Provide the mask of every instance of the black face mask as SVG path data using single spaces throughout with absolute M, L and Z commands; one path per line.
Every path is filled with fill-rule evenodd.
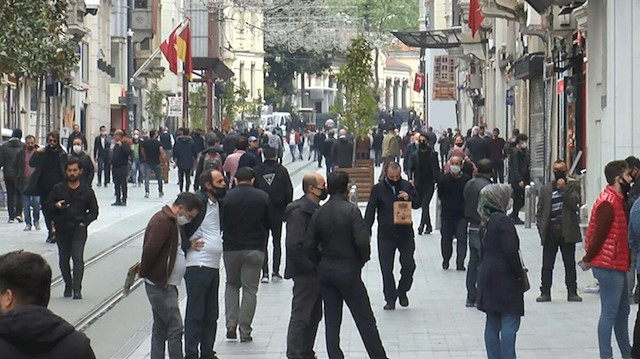
M 394 187 L 398 187 L 400 183 L 400 180 L 396 181 L 393 181 L 388 178 L 386 179 L 389 184 Z
M 558 170 L 560 171 L 554 171 L 554 176 L 556 180 L 556 181 L 560 179 L 565 179 L 566 181 L 566 171 L 562 171 Z
M 420 143 L 419 144 L 419 149 L 421 150 L 425 150 L 429 148 L 427 143 L 422 142 Z
M 326 200 L 328 196 L 328 191 L 325 187 L 324 189 L 321 189 L 321 193 L 318 197 L 321 201 Z
M 210 192 L 215 198 L 219 200 L 223 199 L 226 195 L 227 192 L 227 188 L 225 187 L 220 188 L 216 187 L 213 187 L 213 188 Z
M 620 182 L 621 187 L 623 194 L 627 195 L 631 188 L 631 183 L 627 182 L 624 178 L 621 177 L 622 182 Z

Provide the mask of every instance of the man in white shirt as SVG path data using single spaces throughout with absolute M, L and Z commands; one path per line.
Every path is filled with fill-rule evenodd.
M 199 176 L 201 190 L 196 194 L 202 202 L 203 210 L 188 224 L 181 228 L 182 246 L 186 253 L 186 270 L 185 279 L 187 294 L 187 302 L 185 320 L 185 359 L 218 359 L 213 349 L 217 328 L 217 321 L 219 314 L 218 298 L 220 261 L 223 250 L 221 228 L 221 209 L 220 200 L 226 195 L 226 186 L 223 174 L 217 170 L 206 170 Z

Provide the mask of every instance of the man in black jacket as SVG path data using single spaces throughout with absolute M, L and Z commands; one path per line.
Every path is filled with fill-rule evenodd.
M 314 136 L 313 142 L 314 144 L 314 148 L 317 154 L 318 164 L 318 168 L 322 168 L 322 161 L 324 149 L 324 145 L 326 140 L 326 135 L 322 129 L 321 129 L 317 131 L 317 132 Z
M 333 171 L 334 161 L 333 153 L 333 149 L 336 143 L 336 140 L 334 136 L 334 130 L 328 130 L 328 137 L 325 142 L 323 148 L 323 154 L 325 158 L 326 173 L 327 177 Z
M 352 141 L 347 137 L 347 131 L 342 128 L 339 132 L 339 138 L 335 143 L 332 149 L 332 157 L 334 165 L 340 168 L 351 168 L 353 165 L 353 155 L 354 145 Z
M 24 148 L 24 144 L 21 142 L 22 132 L 20 129 L 13 130 L 11 139 L 0 147 L 0 165 L 3 169 L 4 178 L 7 196 L 7 203 L 9 218 L 8 222 L 13 224 L 15 220 L 22 224 L 22 188 L 19 188 L 16 184 L 15 162 L 17 157 L 18 152 Z
M 386 303 L 384 310 L 394 310 L 397 298 L 401 306 L 405 307 L 409 304 L 407 294 L 411 287 L 416 266 L 414 258 L 415 246 L 414 235 L 412 225 L 394 225 L 394 202 L 399 201 L 410 201 L 414 209 L 420 208 L 419 198 L 411 183 L 401 178 L 401 169 L 399 164 L 395 162 L 390 162 L 385 173 L 385 178 L 373 187 L 365 214 L 364 223 L 370 234 L 375 218 L 375 212 L 378 212 L 378 252 L 383 280 L 383 290 Z M 401 279 L 396 287 L 393 271 L 396 249 L 399 253 L 401 269 Z
M 472 135 L 466 142 L 466 146 L 469 153 L 468 155 L 473 163 L 477 165 L 480 160 L 489 157 L 489 143 L 487 139 L 480 135 L 480 127 L 474 126 L 472 130 Z
M 81 182 L 86 185 L 90 187 L 92 186 L 92 182 L 95 174 L 95 168 L 93 162 L 89 156 L 85 153 L 81 138 L 77 138 L 73 140 L 72 149 L 69 158 L 77 158 L 81 165 L 82 169 Z
M 370 237 L 365 228 L 360 210 L 354 205 L 346 200 L 348 193 L 349 175 L 343 171 L 331 172 L 328 178 L 328 192 L 331 196 L 330 200 L 317 210 L 312 217 L 308 231 L 307 251 L 312 260 L 318 264 L 318 273 L 324 305 L 327 349 L 329 359 L 344 358 L 344 354 L 340 348 L 340 331 L 344 301 L 349 308 L 355 321 L 368 354 L 370 358 L 383 359 L 387 357 L 379 335 L 366 288 L 361 278 L 362 267 L 370 258 Z
M 270 147 L 265 147 L 264 152 L 266 158 L 265 162 L 254 167 L 256 178 L 254 186 L 266 192 L 269 196 L 269 209 L 270 227 L 273 243 L 273 269 L 271 279 L 276 282 L 281 281 L 282 277 L 279 272 L 281 260 L 281 248 L 282 226 L 285 210 L 291 202 L 293 198 L 293 189 L 290 176 L 286 168 L 277 162 L 277 154 L 275 149 Z M 265 257 L 263 267 L 262 283 L 269 283 L 268 252 L 265 247 Z
M 237 339 L 237 331 L 239 326 L 241 342 L 252 342 L 252 323 L 256 308 L 258 285 L 260 281 L 260 271 L 264 262 L 270 221 L 269 204 L 269 195 L 263 191 L 253 187 L 255 179 L 255 173 L 251 168 L 243 167 L 236 172 L 235 179 L 237 183 L 237 187 L 229 191 L 224 201 L 222 225 L 223 233 L 223 257 L 225 265 L 227 279 L 225 293 L 227 339 Z M 242 305 L 239 304 L 239 291 L 242 286 Z
M 123 140 L 124 133 L 121 129 L 114 132 L 114 139 L 112 151 L 111 162 L 114 180 L 116 200 L 111 206 L 126 206 L 128 190 L 127 185 L 127 176 L 129 172 L 129 158 L 131 154 L 131 148 L 129 144 Z
M 467 246 L 467 222 L 465 217 L 464 208 L 465 203 L 463 194 L 465 185 L 472 178 L 462 172 L 462 164 L 463 160 L 460 157 L 454 156 L 449 160 L 450 168 L 450 173 L 443 175 L 438 183 L 438 195 L 441 201 L 441 248 L 443 259 L 442 267 L 445 271 L 449 268 L 450 262 L 453 252 L 453 242 L 454 236 L 457 240 L 457 270 L 461 271 L 465 270 L 464 264 L 466 256 Z
M 86 359 L 96 359 L 89 340 L 84 334 L 75 330 L 73 326 L 47 309 L 50 298 L 50 289 L 52 273 L 50 266 L 40 255 L 20 250 L 4 254 L 0 258 L 0 357 L 15 359 L 41 358 L 52 359 L 65 359 L 69 358 Z
M 376 129 L 373 133 L 372 149 L 374 150 L 374 164 L 377 168 L 381 165 L 382 161 L 381 152 L 382 154 L 382 145 L 384 136 L 383 133 L 382 129 Z
M 87 149 L 87 142 L 86 138 L 82 132 L 80 132 L 80 128 L 78 124 L 74 124 L 72 133 L 69 135 L 67 143 L 67 152 L 71 152 L 71 151 L 73 144 L 73 140 L 77 138 L 81 140 L 82 141 L 82 145 L 85 150 Z
M 82 174 L 82 165 L 77 158 L 70 158 L 65 166 L 67 181 L 54 186 L 44 205 L 53 216 L 53 220 L 57 231 L 57 241 L 61 274 L 65 284 L 64 297 L 72 297 L 76 299 L 82 299 L 81 290 L 84 271 L 84 249 L 87 238 L 87 228 L 98 216 L 98 204 L 93 190 L 85 184 L 81 183 L 80 178 Z M 73 261 L 73 277 L 71 271 L 70 262 L 71 257 Z
M 327 192 L 324 178 L 318 173 L 308 173 L 303 178 L 303 186 L 304 196 L 287 206 L 285 217 L 287 224 L 285 278 L 294 280 L 291 314 L 287 335 L 287 355 L 288 359 L 301 358 L 315 358 L 315 353 L 313 349 L 319 323 L 322 317 L 322 305 L 320 285 L 317 276 L 316 266 L 305 253 L 304 248 L 309 223 L 313 214 L 320 208 L 319 203 L 327 198 Z
M 420 199 L 420 203 L 422 210 L 421 222 L 418 228 L 418 234 L 421 235 L 424 233 L 429 234 L 432 232 L 432 227 L 430 215 L 430 205 L 435 189 L 435 184 L 438 180 L 440 175 L 440 169 L 438 155 L 428 143 L 429 139 L 426 134 L 420 134 L 418 142 L 418 151 L 413 154 L 410 162 L 409 174 L 411 172 L 414 184 Z
M 513 210 L 510 216 L 514 221 L 515 224 L 525 224 L 519 217 L 519 213 L 524 205 L 525 186 L 530 182 L 530 175 L 529 162 L 527 150 L 527 143 L 528 137 L 524 134 L 519 134 L 516 138 L 513 148 L 509 156 L 509 169 L 508 173 L 509 177 L 509 183 L 512 187 L 513 191 Z
M 108 136 L 107 131 L 105 126 L 100 126 L 100 134 L 94 139 L 93 156 L 98 166 L 98 180 L 97 185 L 99 188 L 102 184 L 102 179 L 104 174 L 104 181 L 105 187 L 109 184 L 110 180 L 110 160 L 109 156 L 111 141 Z
M 478 269 L 481 257 L 481 228 L 480 230 L 481 220 L 478 211 L 478 204 L 480 191 L 488 185 L 492 184 L 493 166 L 492 162 L 488 159 L 482 159 L 477 163 L 478 171 L 477 176 L 466 183 L 463 191 L 465 216 L 468 222 L 468 236 L 470 260 L 469 261 L 466 282 L 467 292 L 466 307 L 473 307 L 476 305 L 477 293 L 477 283 Z

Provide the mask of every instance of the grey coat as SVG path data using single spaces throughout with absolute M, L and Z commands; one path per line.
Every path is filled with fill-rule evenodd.
M 565 243 L 577 243 L 582 241 L 581 232 L 579 226 L 580 221 L 579 214 L 579 208 L 581 201 L 581 188 L 579 182 L 574 180 L 569 179 L 561 191 L 563 197 L 562 228 L 563 236 Z M 538 231 L 540 236 L 542 246 L 547 241 L 548 237 L 551 212 L 551 203 L 553 187 L 553 181 L 544 185 L 541 189 L 537 208 L 536 219 Z

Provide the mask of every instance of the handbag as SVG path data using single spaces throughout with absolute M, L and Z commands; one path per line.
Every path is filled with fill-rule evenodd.
M 522 267 L 523 273 L 521 279 L 520 279 L 522 283 L 523 289 L 523 293 L 528 291 L 531 287 L 530 282 L 528 276 L 528 270 L 523 260 L 522 255 L 520 250 L 518 250 L 518 252 L 520 263 Z
M 412 210 L 410 201 L 395 201 L 393 205 L 393 221 L 394 225 L 412 225 Z

